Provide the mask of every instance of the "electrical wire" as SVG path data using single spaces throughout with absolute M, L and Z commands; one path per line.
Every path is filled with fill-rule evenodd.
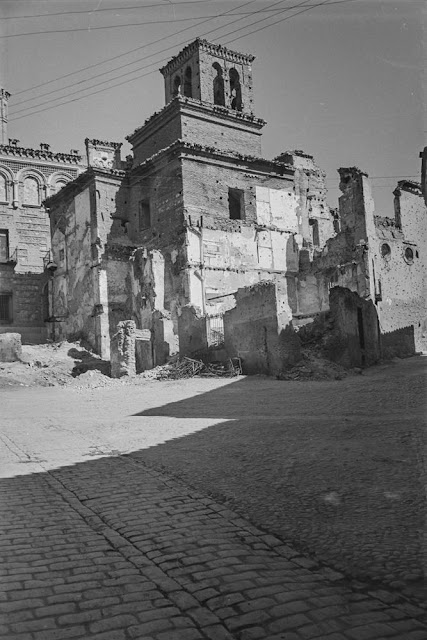
M 31 113 L 20 115 L 11 118 L 10 121 L 14 121 L 49 110 L 56 108 L 65 104 L 69 104 L 91 96 L 111 89 L 123 85 L 151 74 L 153 71 L 146 72 L 148 73 L 138 75 L 134 78 L 120 82 L 94 92 L 89 93 L 86 95 L 82 96 L 54 105 L 41 109 L 34 111 L 34 107 L 30 107 L 27 109 L 23 109 L 15 113 L 21 113 L 31 108 Z M 328 4 L 328 0 L 324 0 L 323 2 L 307 7 L 302 11 L 287 17 L 286 19 L 290 19 L 309 9 Z M 237 30 L 239 31 L 254 25 L 265 20 L 267 18 L 263 18 L 263 19 L 251 24 Z M 288 11 L 299 6 L 306 4 L 307 0 L 305 0 L 295 7 L 289 8 L 284 9 L 282 12 Z M 277 20 L 274 24 L 266 25 L 257 30 L 258 31 L 274 26 L 278 22 Z M 208 35 L 224 27 L 219 27 L 203 35 Z M 149 66 L 160 63 L 164 61 L 164 58 L 148 65 Z M 170 49 L 174 49 L 180 45 L 175 45 L 163 51 L 165 52 Z M 104 84 L 107 82 L 111 82 L 111 78 L 110 80 L 99 83 L 100 84 Z M 62 96 L 62 97 L 54 99 L 53 101 L 59 100 L 66 96 Z M 273 6 L 279 4 L 281 0 L 270 6 Z M 142 69 L 137 69 L 129 73 L 130 74 Z M 356 0 L 342 0 L 348 2 L 354 1 Z M 41 102 L 40 104 L 34 106 L 42 106 Z M 47 101 L 47 103 L 52 102 L 52 101 Z M 237 21 L 242 19 L 240 17 Z M 285 20 L 283 18 L 280 22 Z M 250 2 L 244 5 L 250 4 Z M 252 12 L 255 14 L 258 12 Z M 83 89 L 84 91 L 88 89 Z M 228 41 L 232 42 L 233 40 Z
M 142 22 L 134 22 L 123 24 L 118 24 L 99 26 L 89 26 L 67 29 L 46 30 L 42 31 L 0 35 L 0 39 L 13 38 L 27 36 L 65 33 L 84 32 L 88 32 L 88 33 L 99 30 L 115 29 L 119 28 L 141 26 L 166 24 L 193 21 L 198 18 L 193 17 L 179 18 L 174 18 L 162 20 L 146 20 Z M 213 19 L 220 17 L 224 14 L 216 14 L 201 16 L 202 18 Z M 247 12 L 239 14 L 235 13 L 231 13 L 228 15 L 252 15 L 253 12 Z M 263 8 L 260 12 L 265 12 Z
M 57 16 L 81 14 L 97 14 L 101 12 L 141 9 L 166 6 L 161 1 L 153 4 L 121 7 L 102 7 L 89 10 L 79 10 L 41 14 L 25 15 L 15 15 L 2 17 L 2 20 L 33 19 L 36 18 L 48 18 Z M 173 6 L 177 6 L 187 4 L 201 4 L 213 1 L 211 0 L 174 0 Z
M 209 19 L 203 20 L 194 25 L 192 25 L 172 34 L 166 38 L 163 36 L 155 40 L 125 52 L 99 62 L 69 73 L 31 87 L 14 93 L 15 96 L 41 87 L 66 78 L 81 72 L 94 68 L 144 49 L 163 41 L 173 36 L 183 33 L 212 20 L 210 17 Z M 221 17 L 228 15 L 232 10 L 239 9 L 254 3 L 257 0 L 249 0 L 249 1 L 237 6 L 222 14 Z M 172 49 L 182 45 L 178 44 L 165 50 Z M 118 67 L 110 71 L 116 70 L 123 67 Z M 129 64 L 134 64 L 135 60 L 133 63 L 126 63 Z M 73 86 L 72 84 L 66 86 Z
M 272 24 L 264 26 L 237 37 L 224 42 L 224 45 L 234 42 L 249 35 L 256 33 L 264 29 L 275 25 L 291 19 L 309 10 L 313 7 L 309 6 L 296 13 L 276 21 Z M 318 7 L 326 4 L 330 4 L 329 0 L 324 0 L 314 6 Z M 354 0 L 342 0 L 342 3 L 346 3 L 356 1 Z M 231 32 L 228 34 L 224 34 L 223 37 L 227 37 Z M 263 21 L 269 19 L 269 17 L 262 20 Z
M 113 77 L 95 84 L 90 87 L 81 89 L 84 91 L 89 91 L 95 87 L 100 86 L 104 84 L 109 83 L 113 80 L 121 78 L 131 75 L 137 72 L 167 61 L 167 58 L 162 57 L 147 65 L 140 67 L 129 72 L 128 73 Z M 16 115 L 43 105 L 51 103 L 76 94 L 76 92 L 70 92 L 70 93 L 51 99 L 45 101 L 16 111 L 13 111 L 11 115 L 15 116 Z M 167 51 L 175 51 L 177 47 L 181 46 L 183 44 L 187 44 L 187 40 L 179 44 L 171 46 L 161 52 L 165 53 Z M 202 34 L 202 37 L 206 35 L 210 35 L 224 27 L 223 25 Z M 125 64 L 108 71 L 100 75 L 108 75 L 114 71 L 129 65 Z M 240 8 L 252 4 L 257 0 L 250 0 L 236 8 Z M 87 78 L 86 80 L 80 81 L 77 83 L 72 83 L 67 86 L 71 87 L 86 82 L 92 78 Z M 279 0 L 271 5 L 269 6 L 272 7 L 287 1 L 288 0 Z M 228 23 L 228 26 L 236 23 L 242 20 L 244 18 L 239 18 Z M 54 93 L 64 90 L 69 87 L 62 87 L 61 89 L 55 90 L 49 93 Z M 137 76 L 129 81 L 149 75 L 148 73 Z M 161 53 L 160 51 L 149 55 L 148 58 L 153 57 L 157 53 Z M 125 83 L 121 82 L 112 86 L 120 86 Z M 259 14 L 259 10 L 252 13 L 251 15 Z M 289 7 L 284 10 L 285 11 L 292 9 L 294 7 Z M 233 9 L 231 9 L 223 15 L 230 13 Z M 22 101 L 18 104 L 26 103 L 28 101 Z M 54 106 L 59 106 L 67 103 L 62 103 Z M 11 117 L 11 121 L 18 118 Z M 37 97 L 30 99 L 36 101 Z M 304 0 L 302 4 L 309 0 Z M 205 20 L 202 22 L 206 22 L 210 20 Z M 153 71 L 148 72 L 153 74 Z M 107 89 L 103 89 L 104 92 Z M 100 92 L 94 92 L 95 94 Z M 82 96 L 83 98 L 88 96 Z

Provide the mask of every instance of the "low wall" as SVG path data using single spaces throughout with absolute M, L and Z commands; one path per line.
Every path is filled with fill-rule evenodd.
M 191 356 L 206 352 L 208 347 L 207 336 L 206 317 L 201 315 L 200 310 L 192 305 L 182 307 L 181 314 L 178 319 L 179 351 L 180 356 Z
M 380 342 L 378 318 L 375 307 L 371 300 L 362 299 L 357 293 L 341 287 L 334 287 L 330 292 L 329 300 L 330 304 L 330 317 L 333 323 L 333 329 L 327 337 L 325 348 L 329 358 L 345 367 L 361 367 L 373 365 L 380 359 Z
M 255 374 L 278 375 L 283 369 L 293 365 L 301 358 L 300 351 L 300 342 L 293 329 L 291 311 L 287 299 L 286 282 L 280 282 L 265 281 L 252 286 L 239 289 L 236 294 L 236 307 L 226 312 L 224 316 L 224 328 L 225 348 L 230 357 L 241 357 L 243 373 L 248 374 Z
M 383 358 L 388 359 L 395 357 L 408 357 L 414 355 L 416 352 L 415 337 L 414 325 L 410 325 L 393 331 L 387 332 L 381 334 L 381 354 Z

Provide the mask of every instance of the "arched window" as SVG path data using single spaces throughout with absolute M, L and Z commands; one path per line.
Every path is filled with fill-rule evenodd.
M 24 179 L 23 192 L 23 204 L 36 206 L 40 205 L 40 185 L 37 179 L 31 176 L 29 176 Z
M 215 62 L 212 66 L 216 70 L 217 74 L 214 79 L 213 84 L 213 88 L 214 104 L 218 105 L 225 106 L 224 83 L 223 75 L 223 71 L 219 63 Z
M 0 175 L 0 202 L 7 202 L 8 198 L 7 185 L 7 180 L 5 176 L 1 174 Z
M 173 95 L 174 97 L 181 93 L 181 79 L 179 75 L 175 76 L 173 84 Z
M 185 71 L 184 80 L 184 96 L 192 98 L 192 70 L 190 66 L 188 66 Z
M 63 180 L 57 180 L 54 186 L 54 193 L 58 193 L 67 183 L 67 181 Z
M 242 103 L 241 90 L 240 79 L 239 74 L 235 68 L 231 68 L 229 72 L 230 86 L 231 108 L 238 111 L 242 111 Z

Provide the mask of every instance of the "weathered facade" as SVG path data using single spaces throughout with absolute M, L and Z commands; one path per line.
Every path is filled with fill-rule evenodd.
M 76 150 L 66 153 L 53 153 L 47 143 L 41 143 L 39 149 L 21 147 L 19 140 L 7 138 L 7 105 L 10 94 L 0 87 L 0 109 L 1 131 L 0 158 L 0 333 L 9 332 L 20 333 L 24 342 L 43 342 L 47 336 L 46 321 L 49 317 L 47 302 L 48 292 L 49 272 L 46 268 L 50 261 L 50 250 L 51 244 L 49 219 L 42 202 L 49 196 L 61 189 L 65 184 L 74 180 L 82 169 L 82 158 Z
M 253 58 L 197 39 L 162 69 L 167 105 L 127 138 L 133 146 L 133 158 L 125 170 L 92 168 L 48 201 L 52 225 L 54 260 L 59 263 L 54 279 L 54 312 L 63 321 L 57 323 L 56 331 L 59 336 L 81 335 L 104 355 L 108 355 L 110 335 L 121 320 L 135 320 L 137 328 L 151 331 L 150 345 L 137 341 L 138 367 L 145 368 L 161 363 L 187 341 L 187 335 L 201 330 L 195 314 L 183 312 L 188 306 L 197 308 L 209 325 L 235 304 L 233 295 L 239 288 L 280 277 L 289 279 L 289 290 L 294 292 L 300 249 L 306 246 L 311 256 L 333 233 L 333 217 L 326 203 L 325 177 L 311 157 L 299 151 L 286 153 L 271 161 L 260 156 L 260 135 L 265 122 L 255 116 L 251 65 Z
M 343 287 L 355 292 L 361 297 L 374 303 L 377 312 L 381 336 L 413 326 L 414 350 L 418 351 L 427 350 L 427 213 L 420 184 L 403 180 L 399 182 L 390 199 L 390 216 L 376 216 L 368 175 L 355 168 L 339 169 L 342 195 L 339 200 L 339 215 L 341 230 L 336 236 L 327 242 L 323 252 L 301 273 L 301 282 L 305 283 L 304 294 L 299 297 L 306 302 L 308 311 L 324 310 L 328 305 L 328 291 L 335 286 Z
M 380 336 L 412 325 L 418 349 L 425 341 L 425 264 L 426 212 L 419 185 L 400 181 L 395 196 L 395 212 L 390 218 L 377 218 L 367 176 L 355 168 L 340 170 L 342 195 L 336 212 L 326 204 L 325 176 L 311 156 L 299 150 L 282 153 L 272 161 L 261 157 L 261 135 L 265 122 L 255 114 L 252 68 L 253 57 L 196 39 L 160 70 L 164 76 L 166 105 L 129 136 L 133 154 L 122 164 L 118 144 L 87 140 L 89 169 L 47 200 L 51 224 L 53 260 L 57 266 L 51 282 L 50 306 L 55 338 L 84 338 L 105 358 L 110 358 L 110 344 L 120 322 L 134 322 L 137 371 L 163 363 L 171 353 L 194 354 L 224 341 L 223 315 L 228 319 L 228 354 L 237 355 L 252 342 L 258 352 L 247 358 L 248 368 L 273 372 L 298 360 L 298 346 L 291 333 L 298 327 L 329 308 L 329 290 L 336 286 L 344 287 L 375 306 L 351 303 L 370 322 L 377 313 Z M 255 316 L 267 332 L 267 344 L 251 331 L 244 345 L 239 337 L 239 327 L 248 327 Z M 272 359 L 273 345 L 280 351 L 279 360 Z M 350 320 L 351 332 L 362 330 Z M 263 309 L 252 309 L 256 299 Z M 371 355 L 363 354 L 368 364 Z

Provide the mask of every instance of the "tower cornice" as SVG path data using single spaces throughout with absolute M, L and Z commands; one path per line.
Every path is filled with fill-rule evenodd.
M 232 124 L 239 124 L 246 125 L 252 129 L 260 130 L 266 125 L 266 121 L 249 113 L 236 111 L 226 107 L 199 100 L 178 95 L 158 112 L 156 112 L 145 121 L 144 124 L 136 129 L 130 134 L 126 138 L 131 144 L 146 130 L 168 117 L 170 113 L 177 111 L 183 112 L 187 110 L 191 112 L 214 116 L 219 119 L 228 121 Z
M 225 46 L 211 43 L 204 39 L 198 38 L 185 47 L 178 55 L 174 57 L 163 67 L 159 71 L 165 76 L 172 73 L 182 65 L 196 50 L 202 50 L 226 60 L 230 62 L 245 64 L 250 65 L 255 58 L 255 56 L 238 52 L 227 48 Z

